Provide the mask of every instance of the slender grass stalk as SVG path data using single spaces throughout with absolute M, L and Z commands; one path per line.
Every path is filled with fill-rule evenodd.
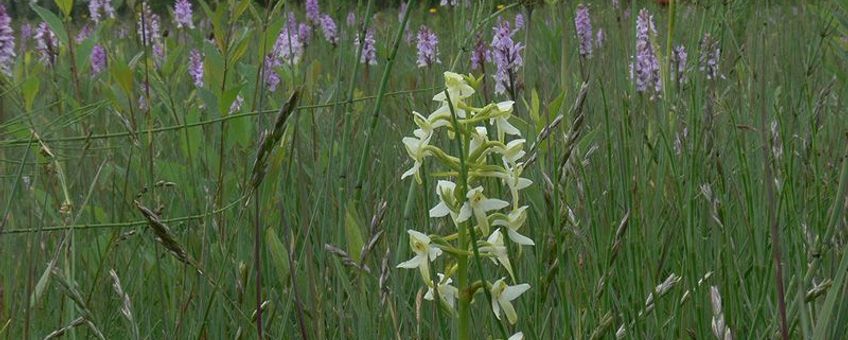
M 408 6 L 404 14 L 400 26 L 397 31 L 380 83 L 377 94 L 376 102 L 372 111 L 370 123 L 366 132 L 366 139 L 362 149 L 356 174 L 356 180 L 354 197 L 354 201 L 360 201 L 362 193 L 362 188 L 364 181 L 364 175 L 366 160 L 370 151 L 374 134 L 382 109 L 383 101 L 391 72 L 396 59 L 398 48 L 403 37 L 406 25 L 408 21 L 412 6 Z
M 786 307 L 783 277 L 783 265 L 781 251 L 780 235 L 777 214 L 777 204 L 775 196 L 775 184 L 770 155 L 771 145 L 768 135 L 769 131 L 767 120 L 768 112 L 768 103 L 766 89 L 766 64 L 765 57 L 767 49 L 765 34 L 768 28 L 768 23 L 764 22 L 761 33 L 760 42 L 760 75 L 759 79 L 760 119 L 760 132 L 762 144 L 762 152 L 764 171 L 764 178 L 763 183 L 766 188 L 767 219 L 769 224 L 773 262 L 775 267 L 775 282 L 777 293 L 781 336 L 785 340 L 789 340 L 789 333 L 786 316 Z

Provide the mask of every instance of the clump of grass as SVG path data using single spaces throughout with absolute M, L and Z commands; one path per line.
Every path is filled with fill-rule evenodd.
M 43 7 L 21 0 L 3 2 L 8 19 L 0 20 L 0 48 L 4 56 L 0 87 L 0 252 L 0 334 L 12 338 L 55 337 L 82 338 L 449 338 L 459 334 L 459 312 L 445 307 L 460 269 L 448 251 L 464 257 L 466 308 L 463 336 L 507 338 L 519 330 L 529 339 L 613 337 L 614 330 L 635 338 L 750 338 L 766 334 L 792 338 L 839 338 L 848 323 L 844 296 L 848 265 L 843 228 L 848 176 L 845 147 L 844 98 L 848 97 L 847 8 L 835 2 L 670 1 L 666 7 L 651 2 L 527 1 L 504 4 L 483 0 L 449 6 L 412 1 L 404 9 L 384 1 L 312 0 L 309 17 L 299 1 L 181 1 L 179 28 L 172 0 L 113 1 L 118 13 L 91 20 L 82 1 L 60 1 Z M 438 181 L 467 179 L 484 187 L 486 196 L 508 198 L 512 194 L 500 179 L 476 180 L 484 169 L 470 163 L 422 168 L 422 183 L 409 185 L 398 178 L 411 164 L 398 142 L 414 128 L 409 111 L 430 112 L 442 104 L 431 99 L 445 88 L 434 80 L 445 71 L 464 74 L 479 94 L 463 104 L 474 107 L 492 102 L 515 101 L 511 123 L 528 139 L 523 177 L 536 183 L 520 192 L 527 216 L 520 233 L 533 237 L 534 247 L 487 240 L 500 216 L 454 229 L 449 220 L 428 218 L 439 198 Z M 394 267 L 410 257 L 407 233 L 412 227 L 427 232 L 444 253 L 431 264 L 454 281 L 426 282 Z M 512 304 L 521 317 L 515 327 L 489 313 L 494 279 L 533 286 Z M 469 118 L 451 117 L 445 133 L 430 140 L 455 157 L 467 155 L 472 137 L 461 128 Z M 407 40 L 408 27 L 429 27 L 439 44 L 422 50 L 428 66 L 419 68 L 415 43 Z M 40 50 L 26 26 L 54 33 Z M 706 306 L 710 286 L 721 287 L 721 309 Z M 489 256 L 509 258 L 511 269 L 486 264 Z M 501 154 L 488 154 L 480 159 L 500 167 Z M 157 15 L 160 34 L 140 35 L 138 29 L 151 30 Z M 349 12 L 357 21 L 333 29 Z M 592 34 L 602 31 L 606 39 L 602 46 Z M 194 4 L 190 25 L 184 5 Z

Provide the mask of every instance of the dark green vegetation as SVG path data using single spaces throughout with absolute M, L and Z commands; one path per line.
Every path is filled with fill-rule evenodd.
M 368 6 L 369 0 L 320 2 L 339 27 L 340 43 L 334 48 L 316 33 L 298 65 L 280 65 L 281 86 L 272 94 L 258 77 L 265 53 L 277 38 L 289 9 L 303 21 L 303 4 L 281 2 L 269 9 L 243 1 L 222 1 L 205 9 L 195 1 L 195 23 L 209 17 L 210 24 L 194 30 L 175 30 L 170 13 L 161 10 L 166 58 L 157 61 L 138 37 L 131 8 L 121 8 L 122 17 L 102 23 L 85 42 L 68 45 L 85 22 L 86 7 L 78 3 L 68 20 L 53 6 L 53 24 L 67 31 L 55 68 L 42 65 L 32 46 L 18 57 L 11 76 L 0 79 L 0 293 L 0 336 L 11 339 L 41 338 L 66 326 L 70 338 L 145 338 L 257 338 L 257 287 L 264 302 L 261 327 L 270 338 L 449 338 L 456 334 L 455 319 L 425 300 L 419 273 L 394 267 L 411 256 L 406 229 L 438 231 L 453 227 L 429 218 L 427 212 L 438 201 L 431 176 L 420 186 L 399 176 L 412 165 L 400 140 L 414 129 L 411 110 L 428 113 L 437 108 L 431 97 L 443 89 L 442 72 L 472 73 L 468 59 L 476 28 L 490 41 L 498 2 L 477 0 L 471 8 L 412 6 L 408 25 L 413 32 L 424 23 L 438 33 L 441 64 L 417 69 L 415 45 L 400 41 L 392 69 L 386 70 L 400 26 L 397 7 Z M 607 40 L 589 59 L 579 58 L 573 19 L 577 4 L 567 0 L 508 5 L 499 15 L 510 20 L 522 12 L 528 25 L 514 37 L 526 45 L 513 122 L 532 145 L 546 126 L 562 115 L 524 175 L 536 184 L 522 192 L 530 215 L 523 232 L 537 245 L 511 249 L 516 278 L 533 287 L 514 303 L 520 319 L 514 327 L 501 321 L 508 335 L 521 330 L 527 339 L 613 338 L 618 331 L 632 338 L 714 338 L 710 286 L 720 292 L 723 321 L 737 339 L 781 337 L 781 289 L 785 303 L 786 334 L 792 338 L 836 339 L 848 332 L 846 191 L 848 184 L 846 97 L 846 11 L 833 1 L 795 4 L 739 0 L 662 7 L 643 0 L 631 4 L 629 17 L 605 1 L 590 2 L 592 27 L 606 31 Z M 636 92 L 629 75 L 636 15 L 643 6 L 655 15 L 657 35 L 653 37 L 666 85 L 656 98 Z M 357 64 L 353 38 L 360 28 L 344 24 L 350 9 L 376 29 L 378 65 Z M 485 297 L 479 294 L 471 308 L 475 338 L 502 337 Z M 700 41 L 708 32 L 720 45 L 719 79 L 707 79 L 699 69 Z M 675 85 L 668 58 L 672 46 L 683 44 L 689 52 L 688 81 Z M 205 53 L 205 86 L 196 88 L 187 71 L 192 48 Z M 89 56 L 94 44 L 103 44 L 110 55 L 108 70 L 90 77 Z M 493 94 L 492 64 L 487 64 L 486 88 L 477 89 L 493 102 L 510 98 Z M 589 84 L 584 105 L 575 105 L 583 80 Z M 290 110 L 280 110 L 295 91 L 300 97 Z M 238 95 L 245 99 L 239 111 L 227 112 Z M 776 277 L 775 258 L 782 264 L 782 279 Z

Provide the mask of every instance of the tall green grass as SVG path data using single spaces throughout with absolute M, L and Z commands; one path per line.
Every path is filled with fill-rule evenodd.
M 195 17 L 210 19 L 208 31 L 171 31 L 166 40 L 167 59 L 157 64 L 137 39 L 131 12 L 99 27 L 91 39 L 63 51 L 55 68 L 42 67 L 33 51 L 20 54 L 12 75 L 0 81 L 0 333 L 4 338 L 42 338 L 59 331 L 72 338 L 256 338 L 260 313 L 264 335 L 271 338 L 455 338 L 457 321 L 422 298 L 426 291 L 415 272 L 394 269 L 410 255 L 406 229 L 438 231 L 451 227 L 428 218 L 427 212 L 437 201 L 432 177 L 419 186 L 399 179 L 409 163 L 400 140 L 412 127 L 411 111 L 430 112 L 444 71 L 471 73 L 468 57 L 477 30 L 489 40 L 498 15 L 510 20 L 519 12 L 529 19 L 526 31 L 515 36 L 526 45 L 514 121 L 531 143 L 537 142 L 535 162 L 525 173 L 536 184 L 522 193 L 531 206 L 526 232 L 537 246 L 511 250 L 517 279 L 533 287 L 517 301 L 518 325 L 498 324 L 483 296 L 470 305 L 473 336 L 497 338 L 520 331 L 529 339 L 588 338 L 714 338 L 712 322 L 720 316 L 736 338 L 772 338 L 782 336 L 774 246 L 779 239 L 788 337 L 836 339 L 847 333 L 845 196 L 848 179 L 845 108 L 847 12 L 838 2 L 677 1 L 673 10 L 645 1 L 625 2 L 619 11 L 605 1 L 589 1 L 593 27 L 605 31 L 608 41 L 589 59 L 579 59 L 573 21 L 575 2 L 555 1 L 510 3 L 497 15 L 497 1 L 475 1 L 472 7 L 451 9 L 415 2 L 406 23 L 412 32 L 425 23 L 439 34 L 442 63 L 426 69 L 415 67 L 415 45 L 406 44 L 396 6 L 382 7 L 374 1 L 321 1 L 322 10 L 337 19 L 341 44 L 334 49 L 316 33 L 300 64 L 281 68 L 282 88 L 270 94 L 258 77 L 263 56 L 275 40 L 289 9 L 303 19 L 300 3 L 270 0 L 270 6 L 232 0 L 195 6 Z M 635 92 L 628 74 L 634 47 L 634 15 L 645 6 L 656 18 L 658 50 L 665 59 L 673 45 L 684 44 L 689 52 L 689 80 L 682 86 L 671 85 L 668 73 L 662 97 L 653 99 Z M 709 80 L 697 69 L 700 39 L 706 32 L 721 41 L 721 79 Z M 352 41 L 366 19 L 377 31 L 379 65 L 361 65 Z M 66 17 L 52 6 L 43 15 L 71 41 L 84 22 L 80 6 Z M 192 47 L 206 53 L 206 88 L 195 89 L 185 69 Z M 98 77 L 89 77 L 87 57 L 94 42 L 108 47 L 110 69 Z M 295 109 L 275 128 L 276 115 L 295 91 L 301 97 Z M 276 131 L 278 141 L 260 150 L 262 131 Z M 237 92 L 246 100 L 239 113 L 226 113 Z M 255 183 L 255 159 L 263 158 L 264 180 Z M 496 101 L 490 73 L 482 91 Z M 343 23 L 349 10 L 356 11 L 358 27 Z M 711 302 L 711 286 L 721 297 L 720 311 Z M 149 97 L 149 111 L 138 107 L 140 97 Z M 116 38 L 121 28 L 131 31 L 128 39 Z

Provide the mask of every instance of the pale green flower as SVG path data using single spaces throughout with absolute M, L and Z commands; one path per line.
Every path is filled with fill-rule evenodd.
M 407 230 L 410 237 L 409 245 L 415 254 L 413 258 L 397 265 L 397 268 L 405 268 L 410 269 L 418 267 L 425 282 L 431 282 L 430 278 L 429 263 L 442 254 L 442 250 L 434 246 L 430 245 L 431 239 L 426 235 L 414 230 Z
M 447 278 L 441 273 L 437 273 L 439 280 L 437 285 L 438 293 L 440 297 L 446 304 L 452 308 L 454 308 L 457 295 L 459 293 L 457 288 L 451 285 L 452 279 L 448 277 Z M 424 295 L 424 299 L 431 301 L 434 300 L 434 291 L 432 286 L 428 285 L 428 292 Z
M 502 226 L 507 232 L 508 237 L 514 242 L 521 245 L 529 245 L 534 246 L 535 244 L 533 240 L 525 236 L 518 233 L 518 231 L 525 223 L 527 219 L 527 215 L 526 210 L 529 206 L 523 206 L 510 212 L 505 219 L 496 219 L 492 224 L 496 226 Z
M 503 159 L 507 160 L 509 164 L 515 164 L 519 160 L 526 154 L 523 149 L 526 141 L 525 139 L 516 139 L 509 142 L 503 147 L 498 147 L 497 152 L 502 155 Z
M 424 132 L 416 133 L 418 138 L 408 137 L 404 137 L 402 140 L 409 155 L 414 161 L 413 167 L 403 173 L 401 179 L 404 179 L 409 176 L 414 175 L 417 182 L 420 183 L 422 182 L 419 171 L 425 157 L 432 155 L 431 152 L 426 149 L 429 144 L 430 136 L 426 136 Z
M 462 207 L 460 212 L 458 222 L 464 222 L 467 218 L 463 219 L 460 217 L 473 215 L 482 233 L 487 235 L 489 232 L 489 224 L 487 214 L 490 211 L 502 209 L 510 205 L 508 202 L 498 199 L 491 199 L 486 197 L 483 193 L 483 186 L 479 186 L 470 190 L 469 190 L 466 196 L 468 200 Z
M 456 188 L 456 184 L 450 181 L 444 180 L 438 180 L 436 191 L 440 201 L 437 205 L 430 209 L 429 216 L 436 218 L 450 215 L 456 224 L 466 220 L 471 216 L 471 210 L 457 212 L 455 208 L 457 205 L 454 193 Z
M 479 251 L 493 257 L 489 258 L 497 265 L 499 263 L 504 266 L 511 278 L 515 278 L 512 270 L 510 261 L 508 256 L 507 249 L 504 245 L 503 235 L 499 230 L 495 230 L 488 238 L 484 246 L 479 247 Z
M 432 136 L 435 130 L 440 127 L 448 126 L 448 121 L 444 120 L 425 118 L 424 116 L 417 112 L 413 110 L 414 120 L 415 124 L 420 128 L 414 130 L 413 134 L 421 140 L 428 139 Z
M 517 332 L 508 338 L 508 340 L 523 340 L 524 338 L 524 336 L 522 332 Z
M 513 110 L 514 101 L 505 101 L 497 104 L 497 113 L 492 118 L 490 123 L 493 123 L 498 129 L 498 140 L 503 141 L 506 134 L 520 136 L 521 134 L 519 130 L 509 122 L 509 119 Z
M 451 72 L 444 72 L 445 84 L 447 91 L 450 95 L 451 100 L 455 107 L 460 102 L 474 94 L 475 90 L 468 84 L 463 76 L 459 74 Z M 433 101 L 443 102 L 447 102 L 447 98 L 444 92 L 440 92 L 433 97 Z
M 517 298 L 531 287 L 529 284 L 521 284 L 513 286 L 508 286 L 502 278 L 497 281 L 493 284 L 491 289 L 492 301 L 492 308 L 497 318 L 500 320 L 501 309 L 502 309 L 511 325 L 517 323 L 518 316 L 511 302 Z
M 504 171 L 495 174 L 495 176 L 501 178 L 510 189 L 513 201 L 513 209 L 518 209 L 518 191 L 530 186 L 533 182 L 529 179 L 521 177 L 525 163 L 519 163 L 511 164 L 505 159 L 503 160 L 504 166 Z
M 469 145 L 469 149 L 468 154 L 471 155 L 487 142 L 489 141 L 488 136 L 488 132 L 486 128 L 482 126 L 477 126 L 472 132 L 471 139 Z M 480 156 L 481 157 L 485 157 L 485 153 Z

